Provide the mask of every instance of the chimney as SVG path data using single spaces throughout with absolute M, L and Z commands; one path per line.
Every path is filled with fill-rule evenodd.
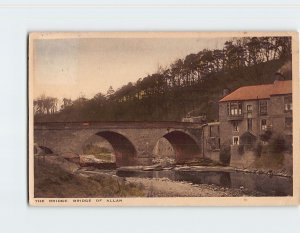
M 283 75 L 281 74 L 282 73 L 277 71 L 274 75 L 274 81 L 284 81 L 285 79 Z
M 223 97 L 227 96 L 230 92 L 231 91 L 227 88 L 224 88 L 223 90 L 222 97 Z

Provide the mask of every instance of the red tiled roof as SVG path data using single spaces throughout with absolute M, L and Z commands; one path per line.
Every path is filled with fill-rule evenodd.
M 290 94 L 292 93 L 292 80 L 289 80 L 285 81 L 276 81 L 272 84 L 259 85 L 251 86 L 246 86 L 238 88 L 238 89 L 221 99 L 219 102 L 231 101 L 240 100 L 247 100 L 262 99 L 266 99 L 270 98 L 271 95 Z

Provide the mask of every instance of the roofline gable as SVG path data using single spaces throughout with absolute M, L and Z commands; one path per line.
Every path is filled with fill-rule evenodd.
M 240 87 L 231 93 L 225 96 L 221 99 L 220 98 L 219 102 L 238 101 L 256 100 L 265 99 L 270 99 L 271 96 L 280 95 L 285 95 L 292 94 L 292 80 L 286 80 L 284 81 L 276 81 L 272 84 L 253 85 Z

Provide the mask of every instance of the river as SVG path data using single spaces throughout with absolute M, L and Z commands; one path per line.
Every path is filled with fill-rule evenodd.
M 247 172 L 233 171 L 228 172 L 226 171 L 181 171 L 171 170 L 149 171 L 143 171 L 139 170 L 133 171 L 117 171 L 117 175 L 121 177 L 129 177 L 152 178 L 167 178 L 173 181 L 184 181 L 189 182 L 195 184 L 204 184 L 215 185 L 228 188 L 233 188 L 246 189 L 253 192 L 257 192 L 262 193 L 262 196 L 289 196 L 293 195 L 293 181 L 291 177 L 287 177 L 272 175 L 251 173 Z

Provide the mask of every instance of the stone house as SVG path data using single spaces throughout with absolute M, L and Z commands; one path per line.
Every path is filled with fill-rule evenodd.
M 219 102 L 220 143 L 221 145 L 225 144 L 230 145 L 234 148 L 243 145 L 246 147 L 252 147 L 257 140 L 260 139 L 260 135 L 264 134 L 267 130 L 274 132 L 281 133 L 285 138 L 288 143 L 292 144 L 292 123 L 293 119 L 292 114 L 292 80 L 281 81 L 277 80 L 272 84 L 250 86 L 243 86 L 222 98 Z
M 220 143 L 220 123 L 218 122 L 209 122 L 211 123 L 207 123 L 203 128 L 203 149 L 205 157 L 212 159 L 212 160 L 219 161 Z

